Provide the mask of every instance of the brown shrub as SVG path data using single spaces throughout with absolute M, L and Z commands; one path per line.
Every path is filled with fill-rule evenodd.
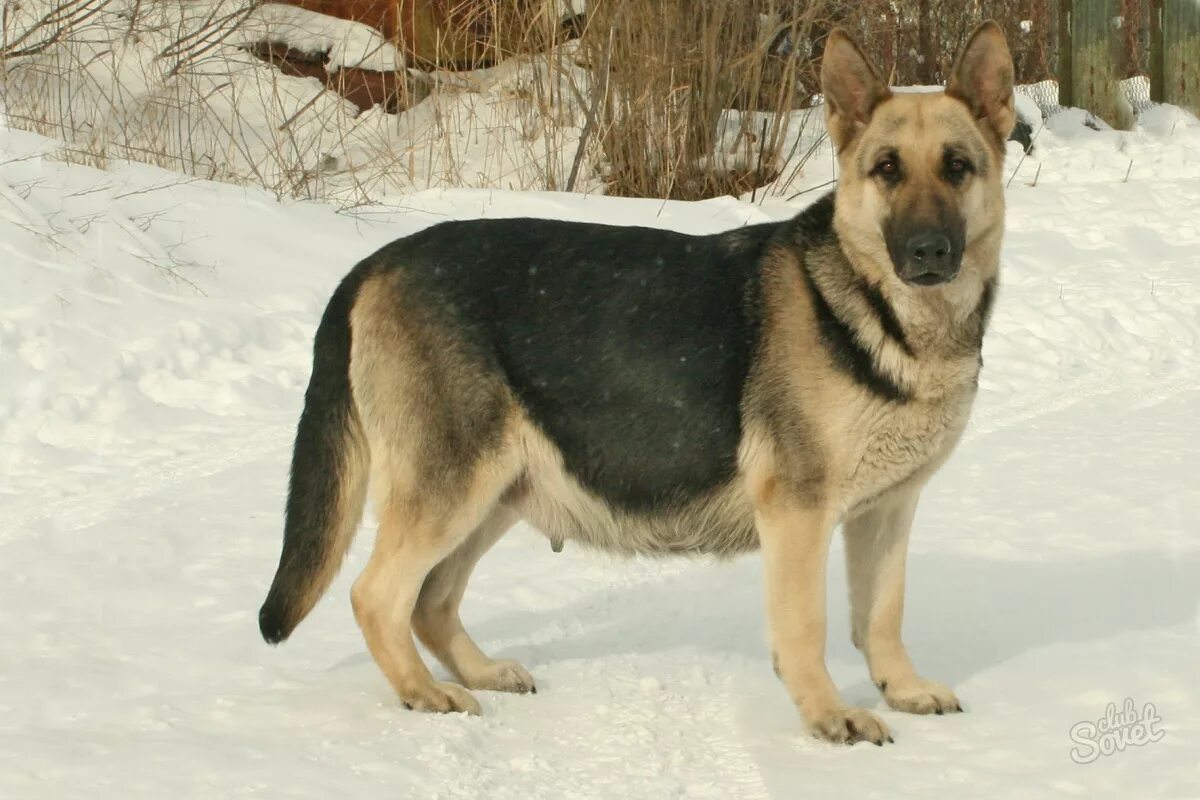
M 594 82 L 592 116 L 609 168 L 609 192 L 620 195 L 691 199 L 748 191 L 776 178 L 789 115 L 804 96 L 799 75 L 807 60 L 781 52 L 808 42 L 825 3 L 794 0 L 750 0 L 735 3 L 705 0 L 593 0 L 581 46 L 588 65 L 603 78 Z

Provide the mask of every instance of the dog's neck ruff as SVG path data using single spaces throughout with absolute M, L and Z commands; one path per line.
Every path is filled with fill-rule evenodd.
M 982 340 L 996 291 L 995 277 L 981 281 L 970 273 L 959 276 L 959 284 L 933 289 L 897 288 L 871 274 L 887 275 L 891 264 L 868 269 L 855 267 L 866 260 L 865 255 L 851 252 L 835 230 L 835 195 L 831 193 L 799 215 L 793 235 L 802 253 L 820 257 L 801 256 L 800 267 L 818 328 L 838 368 L 881 399 L 902 404 L 931 394 L 940 395 L 948 388 L 943 380 L 936 380 L 937 386 L 924 386 L 926 375 L 944 376 L 946 362 L 961 362 L 965 368 L 955 371 L 965 384 L 977 381 Z

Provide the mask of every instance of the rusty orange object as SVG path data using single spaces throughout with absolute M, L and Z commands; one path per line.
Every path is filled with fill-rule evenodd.
M 283 3 L 330 16 L 362 23 L 376 29 L 398 47 L 411 65 L 423 68 L 469 68 L 489 65 L 505 55 L 520 51 L 528 38 L 528 27 L 521 25 L 510 25 L 496 18 L 498 10 L 516 15 L 537 9 L 539 0 L 517 3 L 503 9 L 489 0 L 277 0 Z

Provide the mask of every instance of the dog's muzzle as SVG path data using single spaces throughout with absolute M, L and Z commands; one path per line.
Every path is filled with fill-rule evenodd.
M 961 266 L 961 255 L 956 253 L 949 236 L 940 231 L 932 230 L 917 231 L 909 236 L 903 248 L 903 261 L 896 266 L 899 277 L 907 283 L 923 286 L 932 286 L 948 282 L 956 276 Z

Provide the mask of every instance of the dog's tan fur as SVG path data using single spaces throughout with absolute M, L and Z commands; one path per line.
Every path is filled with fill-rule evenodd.
M 974 34 L 945 94 L 891 94 L 845 33 L 830 36 L 823 68 L 829 123 L 841 171 L 834 224 L 842 246 L 807 250 L 774 243 L 763 260 L 763 345 L 746 387 L 737 475 L 726 484 L 667 513 L 620 510 L 588 491 L 565 470 L 563 456 L 501 381 L 485 375 L 407 299 L 402 274 L 389 272 L 366 279 L 353 305 L 350 378 L 360 426 L 351 436 L 366 443 L 380 525 L 373 553 L 352 591 L 354 612 L 375 660 L 405 704 L 423 710 L 479 712 L 479 704 L 461 685 L 435 682 L 414 648 L 414 632 L 466 687 L 527 692 L 534 681 L 519 663 L 491 660 L 471 641 L 457 612 L 473 565 L 516 519 L 526 519 L 549 535 L 631 555 L 681 552 L 731 555 L 762 547 L 770 628 L 777 671 L 814 734 L 830 741 L 887 741 L 889 729 L 875 713 L 843 705 L 825 667 L 825 572 L 831 534 L 844 523 L 854 642 L 867 656 L 872 678 L 893 708 L 922 714 L 962 710 L 952 691 L 917 674 L 900 637 L 907 542 L 920 488 L 949 455 L 963 431 L 976 388 L 986 303 L 980 301 L 996 279 L 1004 209 L 1001 173 L 1004 140 L 1012 125 L 1011 66 L 1000 29 L 987 25 Z M 880 229 L 885 219 L 901 206 L 918 216 L 952 203 L 968 222 L 961 275 L 945 287 L 917 290 L 897 278 Z M 809 276 L 908 400 L 890 404 L 835 367 L 818 329 L 818 315 L 801 273 Z M 904 188 L 887 194 L 869 174 L 880 147 L 898 151 L 910 170 Z M 981 167 L 964 189 L 952 188 L 937 176 L 946 145 L 963 148 Z M 907 336 L 904 346 L 887 333 L 854 281 L 878 287 Z M 356 456 L 345 480 L 356 493 L 366 461 Z M 358 516 L 349 508 L 341 515 L 351 526 Z

